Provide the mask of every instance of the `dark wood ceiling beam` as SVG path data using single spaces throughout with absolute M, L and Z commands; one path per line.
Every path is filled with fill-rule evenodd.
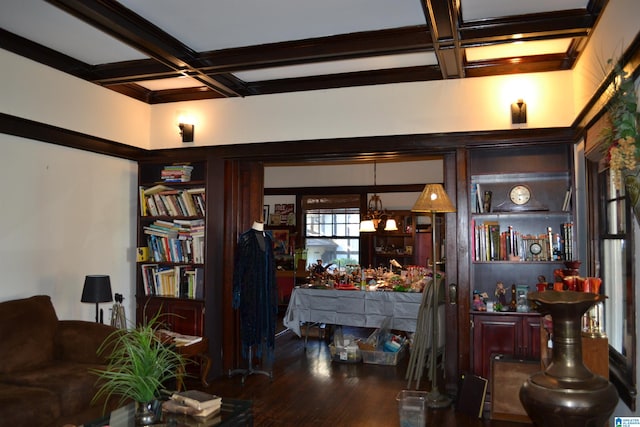
M 51 67 L 80 78 L 85 78 L 91 67 L 90 65 L 32 41 L 10 32 L 4 29 L 0 28 L 0 48 L 1 48 L 37 62 Z
M 334 61 L 392 54 L 393 55 L 426 51 L 433 49 L 431 38 L 426 30 L 426 25 L 414 26 L 375 31 L 371 31 L 292 41 L 266 44 L 201 53 L 198 65 L 201 69 L 209 73 L 223 73 L 302 64 L 325 61 Z
M 251 95 L 258 95 L 300 91 L 304 91 L 370 85 L 435 80 L 442 79 L 438 66 L 417 66 L 412 67 L 349 73 L 317 76 L 256 82 L 247 82 L 247 86 Z
M 268 44 L 200 53 L 194 63 L 202 72 L 212 75 L 274 67 L 325 61 L 333 61 L 369 57 L 373 55 L 400 54 L 432 50 L 431 39 L 424 26 L 412 26 L 386 30 L 372 31 L 286 42 Z M 91 81 L 104 85 L 117 84 L 175 76 L 185 74 L 171 70 L 152 60 L 137 60 L 99 65 L 92 70 Z
M 482 44 L 492 40 L 505 40 L 505 37 L 514 41 L 513 34 L 520 34 L 524 37 L 560 35 L 566 33 L 587 35 L 598 17 L 584 9 L 562 11 L 514 16 L 504 18 L 469 21 L 460 24 L 460 37 L 463 45 Z
M 196 79 L 213 90 L 217 91 L 226 96 L 235 96 L 239 94 L 210 77 L 191 65 L 198 57 L 197 53 L 164 31 L 114 0 L 46 0 L 54 5 L 135 49 L 148 55 L 173 70 L 193 73 L 192 78 Z
M 571 69 L 565 53 L 560 54 L 554 54 L 530 56 L 523 60 L 520 58 L 510 58 L 482 61 L 476 61 L 467 63 L 465 67 L 467 77 L 483 77 L 495 75 L 502 75 L 522 73 L 529 73 L 554 71 Z
M 432 36 L 436 56 L 441 70 L 442 78 L 446 79 L 451 78 L 460 78 L 464 76 L 457 27 L 457 10 L 454 2 L 450 0 L 424 0 L 422 4 L 427 24 Z

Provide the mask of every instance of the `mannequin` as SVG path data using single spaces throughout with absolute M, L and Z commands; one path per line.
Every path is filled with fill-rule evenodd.
M 252 365 L 253 357 L 263 358 L 266 366 L 272 366 L 274 355 L 275 333 L 275 326 L 277 314 L 277 284 L 275 276 L 275 263 L 273 249 L 273 241 L 270 233 L 264 231 L 264 223 L 255 221 L 250 229 L 240 235 L 236 251 L 233 284 L 233 298 L 232 305 L 239 313 L 242 350 L 242 356 L 248 363 L 248 369 L 238 369 L 231 371 L 228 375 L 243 374 L 243 384 L 247 375 L 255 373 L 263 374 L 272 378 L 272 372 L 264 370 L 255 370 Z

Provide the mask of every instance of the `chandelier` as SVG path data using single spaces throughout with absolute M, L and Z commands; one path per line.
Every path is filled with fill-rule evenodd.
M 374 164 L 374 193 L 370 198 L 368 202 L 367 212 L 361 221 L 359 231 L 362 232 L 375 232 L 382 221 L 385 221 L 384 231 L 394 231 L 398 230 L 395 219 L 389 217 L 389 216 L 383 208 L 381 199 L 375 192 L 377 184 L 376 180 L 377 166 L 375 161 Z

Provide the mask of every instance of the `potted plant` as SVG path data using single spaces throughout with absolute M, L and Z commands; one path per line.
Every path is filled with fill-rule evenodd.
M 610 119 L 611 124 L 602 131 L 603 144 L 616 189 L 621 189 L 623 185 L 629 195 L 632 207 L 636 216 L 640 218 L 640 171 L 638 167 L 640 156 L 640 137 L 639 133 L 640 115 L 638 111 L 638 98 L 633 77 L 622 68 L 618 62 L 613 66 L 612 82 L 610 88 L 610 98 L 606 108 Z M 612 62 L 611 58 L 608 62 L 610 67 Z
M 112 397 L 119 398 L 119 405 L 131 400 L 136 403 L 135 421 L 137 425 L 148 425 L 154 423 L 158 406 L 158 399 L 166 390 L 166 384 L 175 380 L 178 372 L 184 372 L 185 360 L 176 350 L 174 346 L 164 342 L 157 331 L 159 324 L 157 315 L 145 323 L 129 330 L 118 330 L 113 332 L 98 349 L 98 353 L 106 356 L 108 364 L 104 370 L 94 370 L 101 380 L 94 401 L 104 398 L 108 402 Z

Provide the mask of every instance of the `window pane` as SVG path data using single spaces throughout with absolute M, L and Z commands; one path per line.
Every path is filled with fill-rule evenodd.
M 624 239 L 605 239 L 603 242 L 603 274 L 604 292 L 608 297 L 608 301 L 624 301 L 625 295 L 625 284 L 627 279 L 626 274 L 627 269 L 626 262 L 626 245 Z M 619 303 L 614 306 L 605 303 L 605 330 L 609 340 L 609 344 L 622 354 L 626 356 L 626 350 L 624 344 L 624 332 L 626 329 L 625 319 L 627 318 L 626 313 L 626 304 Z
M 341 208 L 329 209 L 325 208 L 308 210 L 305 213 L 306 222 L 305 233 L 305 244 L 307 251 L 307 259 L 309 264 L 315 263 L 319 259 L 326 265 L 332 263 L 336 267 L 345 267 L 350 264 L 359 264 L 359 225 L 360 217 L 358 208 Z

